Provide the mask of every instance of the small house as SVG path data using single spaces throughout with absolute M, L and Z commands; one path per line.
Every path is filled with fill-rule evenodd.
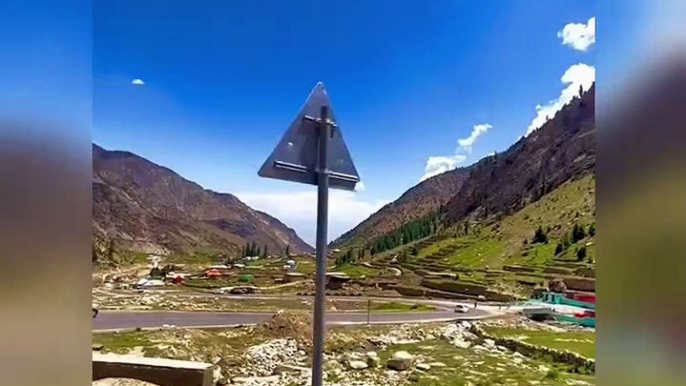
M 326 278 L 327 276 L 326 285 L 326 289 L 333 290 L 337 290 L 343 288 L 345 284 L 351 280 L 351 277 L 344 273 L 338 273 L 332 272 L 334 273 L 327 273 Z

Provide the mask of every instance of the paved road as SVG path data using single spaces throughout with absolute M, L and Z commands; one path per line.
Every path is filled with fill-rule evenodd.
M 268 320 L 274 313 L 210 312 L 145 311 L 139 312 L 113 312 L 101 311 L 93 323 L 93 331 L 101 331 L 123 329 L 161 327 L 166 324 L 181 327 L 228 326 L 258 323 Z M 470 309 L 468 313 L 460 314 L 449 311 L 386 313 L 371 313 L 369 322 L 376 324 L 414 323 L 421 322 L 477 319 L 489 316 L 489 312 L 478 309 Z M 367 322 L 367 314 L 363 312 L 327 313 L 327 324 L 363 324 Z
M 158 294 L 163 295 L 168 294 L 172 294 L 176 297 L 185 298 L 218 298 L 240 300 L 287 300 L 314 301 L 314 296 L 286 295 L 242 294 L 218 294 L 210 292 L 189 292 L 158 290 L 150 290 L 145 293 L 151 295 Z M 328 295 L 327 300 L 345 301 L 354 302 L 365 302 L 369 300 L 373 301 L 384 302 L 418 303 L 432 305 L 444 311 L 452 310 L 458 304 L 462 304 L 472 308 L 473 301 L 464 301 L 429 299 L 424 299 L 413 297 L 385 297 L 363 296 L 352 296 Z M 121 298 L 126 297 L 134 298 L 143 295 L 139 293 L 123 292 L 108 290 L 96 289 L 96 293 L 103 295 L 113 296 Z

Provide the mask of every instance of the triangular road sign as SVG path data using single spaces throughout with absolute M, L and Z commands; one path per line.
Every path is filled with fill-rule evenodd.
M 262 177 L 278 179 L 308 184 L 317 185 L 318 181 L 317 166 L 318 132 L 316 123 L 305 118 L 320 118 L 321 106 L 328 106 L 328 119 L 335 123 L 335 115 L 329 97 L 321 81 L 315 86 L 304 105 L 277 146 L 259 170 L 258 175 Z M 328 146 L 329 188 L 353 190 L 360 179 L 343 138 L 340 128 L 336 126 L 332 131 Z

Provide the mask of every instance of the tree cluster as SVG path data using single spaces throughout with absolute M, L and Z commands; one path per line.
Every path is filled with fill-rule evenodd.
M 587 230 L 582 226 L 578 224 L 575 224 L 570 232 L 564 234 L 561 239 L 556 246 L 554 254 L 558 255 L 569 249 L 570 246 L 582 240 L 587 236 L 595 236 L 595 226 L 592 222 L 589 226 Z M 581 262 L 586 256 L 586 249 L 583 245 L 576 253 L 577 257 Z
M 435 213 L 419 219 L 406 223 L 394 231 L 376 238 L 368 247 L 372 255 L 380 253 L 397 247 L 435 234 L 439 231 L 441 223 L 439 213 Z
M 355 250 L 351 248 L 346 251 L 343 255 L 338 256 L 335 260 L 335 264 L 337 267 L 343 265 L 347 263 L 352 263 L 362 259 L 364 256 L 365 251 L 362 249 Z
M 268 258 L 268 248 L 265 243 L 262 249 L 254 242 L 249 242 L 242 248 L 241 255 L 242 258 L 250 256 L 259 256 L 263 258 Z

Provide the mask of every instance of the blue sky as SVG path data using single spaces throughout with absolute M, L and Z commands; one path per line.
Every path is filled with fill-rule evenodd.
M 308 241 L 314 241 L 314 187 L 258 178 L 256 171 L 271 151 L 317 81 L 323 81 L 329 92 L 342 130 L 366 189 L 357 193 L 336 192 L 332 195 L 330 235 L 331 240 L 418 182 L 425 174 L 442 168 L 467 165 L 494 151 L 502 151 L 528 131 L 540 103 L 553 112 L 567 85 L 560 80 L 571 67 L 567 82 L 588 83 L 594 79 L 595 45 L 573 31 L 566 45 L 558 34 L 568 23 L 587 23 L 595 14 L 594 1 L 439 1 L 357 0 L 317 2 L 305 1 L 149 1 L 119 0 L 94 3 L 93 66 L 93 141 L 106 148 L 129 150 L 170 168 L 205 187 L 235 194 L 252 206 L 269 212 L 293 227 Z M 467 142 L 476 125 L 488 126 Z M 143 79 L 144 85 L 132 85 L 132 79 Z

